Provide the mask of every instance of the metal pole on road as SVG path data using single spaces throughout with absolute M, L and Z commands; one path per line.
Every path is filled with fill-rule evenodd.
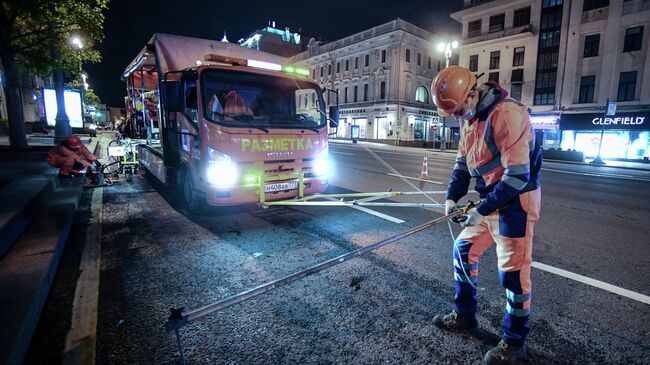
M 182 357 L 181 362 L 185 363 L 179 329 L 191 322 L 194 322 L 215 312 L 229 307 L 278 288 L 299 280 L 316 273 L 349 260 L 363 255 L 377 249 L 422 231 L 447 220 L 466 213 L 469 208 L 477 206 L 482 202 L 476 204 L 470 203 L 466 207 L 444 216 L 437 218 L 415 227 L 407 231 L 362 248 L 350 252 L 285 277 L 259 286 L 232 296 L 217 302 L 183 314 L 183 308 L 177 308 L 171 309 L 171 314 L 165 326 L 168 332 L 175 331 L 179 347 L 179 351 Z

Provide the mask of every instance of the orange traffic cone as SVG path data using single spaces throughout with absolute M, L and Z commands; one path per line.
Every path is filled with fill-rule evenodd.
M 428 162 L 427 157 L 428 156 L 424 155 L 421 172 L 420 179 L 425 180 L 429 179 L 428 178 Z

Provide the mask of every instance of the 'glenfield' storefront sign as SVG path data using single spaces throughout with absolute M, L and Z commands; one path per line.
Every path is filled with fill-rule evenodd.
M 591 121 L 595 125 L 618 125 L 622 126 L 639 125 L 644 123 L 646 117 L 641 116 L 637 117 L 617 117 L 595 118 Z
M 607 130 L 650 130 L 650 117 L 650 113 L 636 112 L 620 112 L 615 116 L 605 116 L 600 113 L 589 113 L 575 114 L 563 113 L 560 118 L 560 128 L 563 130 L 599 130 L 603 128 Z

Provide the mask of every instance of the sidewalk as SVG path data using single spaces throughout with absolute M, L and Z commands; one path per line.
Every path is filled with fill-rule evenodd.
M 363 141 L 359 141 L 355 144 L 351 140 L 333 139 L 329 139 L 330 143 L 346 144 L 365 146 L 375 149 L 379 149 L 391 151 L 409 152 L 419 154 L 430 153 L 452 155 L 456 154 L 458 150 L 445 150 L 410 147 L 397 146 L 374 142 Z M 569 161 L 544 159 L 545 162 L 568 164 L 595 167 L 605 167 L 646 171 L 650 171 L 650 163 L 610 160 L 604 159 L 605 165 L 594 165 L 590 164 L 591 158 L 589 158 L 584 163 Z

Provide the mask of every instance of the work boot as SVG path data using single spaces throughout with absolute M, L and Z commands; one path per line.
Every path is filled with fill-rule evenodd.
M 487 352 L 483 360 L 483 365 L 505 365 L 516 364 L 525 357 L 525 347 L 522 345 L 518 345 L 508 344 L 502 339 L 497 346 Z
M 453 311 L 446 315 L 436 315 L 433 320 L 434 325 L 440 328 L 448 330 L 468 330 L 476 328 L 479 325 L 474 317 L 466 317 L 458 315 L 455 311 Z

